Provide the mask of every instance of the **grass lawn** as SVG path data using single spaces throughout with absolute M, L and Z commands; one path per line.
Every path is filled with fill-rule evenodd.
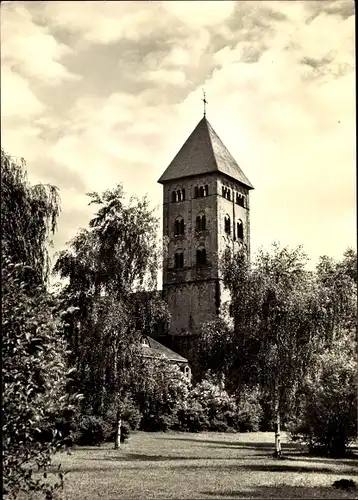
M 73 449 L 71 455 L 61 454 L 56 461 L 62 462 L 62 469 L 70 471 L 65 480 L 64 499 L 73 500 L 159 499 L 269 498 L 357 498 L 357 492 L 347 492 L 334 489 L 331 485 L 336 479 L 347 478 L 358 480 L 358 460 L 352 459 L 337 460 L 308 457 L 300 453 L 298 445 L 286 443 L 283 439 L 283 448 L 286 458 L 278 461 L 271 457 L 273 433 L 230 434 L 218 433 L 191 434 L 187 433 L 146 433 L 138 432 L 119 450 L 114 450 L 110 444 L 99 447 L 85 447 Z

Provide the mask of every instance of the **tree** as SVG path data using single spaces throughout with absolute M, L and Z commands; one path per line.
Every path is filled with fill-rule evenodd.
M 62 334 L 62 321 L 59 313 L 60 305 L 47 291 L 46 286 L 49 265 L 47 247 L 49 234 L 55 230 L 59 206 L 57 191 L 53 186 L 32 186 L 28 183 L 24 166 L 16 163 L 2 149 L 1 153 L 2 235 L 2 336 L 3 372 L 2 385 L 3 407 L 2 420 L 4 489 L 15 499 L 19 492 L 41 491 L 51 499 L 55 488 L 61 486 L 63 477 L 60 471 L 60 483 L 52 486 L 46 479 L 46 468 L 51 464 L 51 457 L 64 443 L 55 425 L 54 416 L 63 411 L 71 411 L 76 398 L 66 396 L 66 385 L 70 379 L 67 364 L 67 347 Z M 34 475 L 34 465 L 44 476 Z
M 333 342 L 329 347 L 322 345 L 320 352 L 314 358 L 303 382 L 302 393 L 302 405 L 300 414 L 292 433 L 294 438 L 307 444 L 311 452 L 337 457 L 344 456 L 351 441 L 356 437 L 357 421 L 357 391 L 356 387 L 357 365 L 354 346 L 354 332 L 347 332 Z
M 3 463 L 4 485 L 14 498 L 21 491 L 39 490 L 47 493 L 48 499 L 53 490 L 51 484 L 45 481 L 46 471 L 50 464 L 52 455 L 64 446 L 64 442 L 54 423 L 54 417 L 71 410 L 76 402 L 76 397 L 66 395 L 66 388 L 71 371 L 67 369 L 66 356 L 67 347 L 61 332 L 61 320 L 54 312 L 57 306 L 53 298 L 39 289 L 33 291 L 31 295 L 26 293 L 27 282 L 22 281 L 23 269 L 21 264 L 15 265 L 5 262 L 2 269 L 2 366 L 3 420 L 2 431 L 4 459 Z M 44 479 L 34 477 L 34 464 L 44 472 Z M 62 474 L 59 481 L 57 488 L 62 484 Z
M 337 261 L 326 256 L 321 257 L 316 268 L 316 277 L 318 286 L 319 298 L 323 315 L 323 320 L 322 329 L 324 332 L 324 338 L 328 345 L 340 337 L 341 333 L 356 329 L 357 313 L 356 309 L 357 291 L 357 255 L 353 250 L 349 249 L 344 253 L 342 261 Z
M 148 200 L 132 197 L 126 205 L 123 187 L 119 185 L 112 190 L 107 190 L 101 195 L 97 193 L 89 193 L 90 202 L 99 205 L 98 211 L 89 224 L 89 228 L 79 232 L 64 251 L 60 252 L 53 271 L 70 281 L 63 291 L 68 297 L 68 306 L 78 307 L 77 313 L 68 325 L 67 332 L 69 341 L 74 353 L 79 376 L 77 382 L 86 395 L 94 412 L 105 413 L 107 403 L 114 399 L 118 402 L 118 429 L 120 424 L 120 403 L 138 372 L 136 368 L 141 361 L 137 354 L 140 341 L 140 329 L 152 328 L 155 323 L 167 317 L 166 308 L 155 292 L 159 255 L 157 249 L 156 230 L 158 222 L 149 206 Z M 120 442 L 117 435 L 116 442 Z
M 174 427 L 178 424 L 178 413 L 183 407 L 188 396 L 190 383 L 188 379 L 176 364 L 172 364 L 164 356 L 159 356 L 155 358 L 144 358 L 140 375 L 135 386 L 132 390 L 133 398 L 137 403 L 142 416 L 141 426 L 143 430 L 150 431 L 164 431 Z
M 260 251 L 251 267 L 244 254 L 232 255 L 228 253 L 224 256 L 223 271 L 224 282 L 231 294 L 234 323 L 232 334 L 225 343 L 228 348 L 233 365 L 239 366 L 232 378 L 234 383 L 259 384 L 269 396 L 272 403 L 276 423 L 275 438 L 275 453 L 278 458 L 281 454 L 280 435 L 281 419 L 290 407 L 298 388 L 298 382 L 304 373 L 313 350 L 313 343 L 318 326 L 318 307 L 316 301 L 316 287 L 312 275 L 305 269 L 307 258 L 300 247 L 294 250 L 273 245 L 271 252 Z
M 13 264 L 20 263 L 27 265 L 21 269 L 25 274 L 24 279 L 30 290 L 32 285 L 36 286 L 45 283 L 49 275 L 49 259 L 47 247 L 50 233 L 55 233 L 56 223 L 60 210 L 60 201 L 57 188 L 51 185 L 40 184 L 32 186 L 28 182 L 24 159 L 16 161 L 1 148 L 1 203 L 2 225 L 2 257 L 10 259 Z
M 357 291 L 357 260 L 355 251 L 347 249 L 340 262 L 326 256 L 321 257 L 316 269 L 317 297 L 321 314 L 321 326 L 316 348 L 307 375 L 303 381 L 301 391 L 301 404 L 297 409 L 295 435 L 309 446 L 312 451 L 335 456 L 343 455 L 350 441 L 356 432 L 356 350 L 357 346 L 356 329 L 357 313 L 356 309 Z

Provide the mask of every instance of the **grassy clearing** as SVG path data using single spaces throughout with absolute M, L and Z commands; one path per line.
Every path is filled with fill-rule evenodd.
M 283 447 L 286 459 L 278 461 L 272 458 L 272 434 L 266 433 L 238 434 L 204 433 L 200 434 L 178 433 L 137 433 L 119 450 L 113 450 L 111 446 L 77 448 L 69 455 L 60 455 L 57 460 L 61 462 L 63 469 L 71 472 L 66 476 L 64 496 L 65 500 L 116 500 L 121 498 L 136 499 L 253 498 L 357 498 L 357 493 L 338 491 L 331 486 L 336 479 L 345 478 L 358 479 L 358 461 L 354 459 L 337 460 L 307 457 L 301 454 L 298 446 L 284 442 Z

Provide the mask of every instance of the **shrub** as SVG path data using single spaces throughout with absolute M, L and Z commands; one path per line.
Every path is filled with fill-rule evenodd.
M 135 394 L 135 398 L 142 416 L 140 428 L 145 431 L 164 431 L 178 427 L 178 412 L 183 408 L 188 395 L 189 387 L 189 381 L 181 371 L 178 366 L 170 363 L 165 359 L 160 358 L 156 359 L 148 360 L 144 368 L 143 379 L 143 383 L 141 389 Z
M 357 426 L 356 399 L 356 383 L 357 363 L 354 356 L 354 341 L 353 335 L 349 343 L 349 338 L 336 343 L 332 348 L 321 353 L 314 362 L 304 383 L 302 411 L 291 433 L 292 439 L 301 441 L 307 445 L 311 453 L 319 454 L 336 457 L 344 455 L 350 442 L 355 438 Z
M 21 277 L 24 273 L 24 266 L 10 264 L 4 261 L 2 269 L 2 335 L 3 375 L 2 382 L 3 410 L 2 419 L 3 471 L 4 487 L 12 499 L 20 492 L 39 491 L 48 494 L 48 498 L 52 498 L 54 488 L 46 478 L 35 480 L 32 474 L 34 468 L 44 471 L 50 466 L 52 455 L 64 446 L 64 442 L 54 422 L 54 416 L 75 405 L 77 399 L 66 394 L 66 385 L 69 381 L 69 371 L 66 365 L 66 352 L 67 346 L 62 335 L 61 323 L 53 309 L 59 305 L 42 287 L 33 287 L 31 296 L 24 292 L 26 284 Z M 61 472 L 56 488 L 61 486 L 63 477 Z
M 180 430 L 190 432 L 199 432 L 208 430 L 210 426 L 209 420 L 206 412 L 203 407 L 199 402 L 192 398 L 191 398 L 187 404 L 178 412 L 178 419 L 177 430 Z
M 225 432 L 235 429 L 235 422 L 237 410 L 235 400 L 224 389 L 222 384 L 215 383 L 210 379 L 205 379 L 194 386 L 190 392 L 186 406 L 180 413 L 181 423 L 183 429 L 190 430 L 198 432 L 208 430 L 212 431 Z
M 111 434 L 112 430 L 112 425 L 106 421 L 102 417 L 91 415 L 83 415 L 78 420 L 74 434 L 74 440 L 75 444 L 82 446 L 92 446 L 99 445 L 108 439 Z
M 262 420 L 263 415 L 263 411 L 259 399 L 260 393 L 258 387 L 253 389 L 243 389 L 238 398 L 237 405 L 237 418 L 236 428 L 241 432 L 255 432 L 259 430 L 260 424 Z
M 145 413 L 142 420 L 141 425 L 141 430 L 148 432 L 164 432 L 168 430 L 178 428 L 178 419 L 177 412 L 171 413 L 161 413 Z

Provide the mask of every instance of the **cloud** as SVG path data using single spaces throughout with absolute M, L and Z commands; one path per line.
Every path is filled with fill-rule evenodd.
M 149 71 L 143 74 L 142 77 L 151 81 L 153 81 L 160 85 L 165 84 L 174 85 L 172 86 L 181 85 L 187 85 L 187 80 L 184 72 L 177 70 L 160 69 L 155 71 Z
M 11 117 L 20 117 L 26 120 L 30 119 L 37 115 L 41 114 L 46 110 L 44 105 L 31 90 L 29 82 L 6 66 L 2 68 L 1 75 L 1 112 L 2 120 Z
M 57 85 L 64 81 L 68 81 L 77 80 L 80 76 L 70 73 L 64 65 L 58 61 L 65 56 L 72 52 L 69 47 L 59 42 L 49 33 L 47 28 L 42 27 L 33 22 L 31 15 L 24 5 L 13 2 L 5 5 L 2 9 L 1 24 L 1 37 L 2 47 L 1 56 L 3 65 L 13 68 L 19 73 L 38 80 L 43 84 Z
M 122 2 L 116 1 L 112 2 L 94 1 L 87 2 L 57 1 L 45 3 L 43 12 L 48 22 L 55 27 L 65 28 L 80 35 L 76 47 L 82 47 L 84 43 L 110 44 L 121 39 L 126 39 L 139 42 L 141 39 L 150 37 L 157 32 L 168 33 L 168 17 L 160 2 Z
M 217 25 L 226 21 L 233 13 L 237 2 L 229 1 L 221 2 L 205 1 L 196 2 L 188 1 L 162 2 L 162 4 L 165 10 L 177 18 L 183 23 L 193 28 L 199 28 Z

